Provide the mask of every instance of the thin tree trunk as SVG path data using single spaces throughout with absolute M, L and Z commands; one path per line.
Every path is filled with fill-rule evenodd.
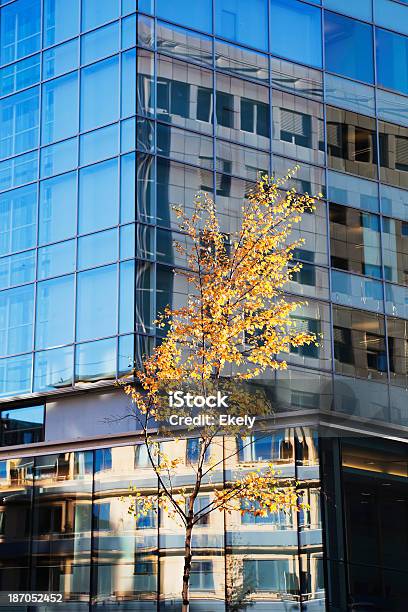
M 189 587 L 191 571 L 192 552 L 191 551 L 192 527 L 192 523 L 189 521 L 186 527 L 185 538 L 185 545 L 184 564 L 183 577 L 182 600 L 182 612 L 189 612 Z

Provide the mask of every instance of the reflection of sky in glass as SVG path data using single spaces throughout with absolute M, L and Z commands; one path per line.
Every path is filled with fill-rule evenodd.
M 1 413 L 1 419 L 10 419 L 29 422 L 35 423 L 42 424 L 44 419 L 44 406 L 32 406 L 18 409 L 3 411 Z

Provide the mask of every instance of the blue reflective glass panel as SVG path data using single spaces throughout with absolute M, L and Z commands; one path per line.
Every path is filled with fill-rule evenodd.
M 44 51 L 43 56 L 43 78 L 46 79 L 55 77 L 75 69 L 78 65 L 78 39 L 73 40 L 68 42 Z
M 379 85 L 408 94 L 408 37 L 403 36 L 395 33 L 377 28 L 376 31 L 377 57 L 377 79 Z
M 393 30 L 399 31 L 405 34 L 408 34 L 408 7 L 405 7 L 398 3 L 392 0 L 374 0 L 375 12 L 375 20 L 377 24 Z
M 353 19 L 326 11 L 324 20 L 325 28 L 325 45 L 326 67 L 327 70 L 361 81 L 372 83 L 374 79 L 373 54 L 373 35 L 372 26 L 363 23 Z
M 114 335 L 117 331 L 117 265 L 113 265 L 78 274 L 77 294 L 77 341 Z
M 16 255 L 0 258 L 0 289 L 1 289 L 34 281 L 35 273 L 35 250 L 30 250 Z
M 268 8 L 267 4 L 268 0 L 252 0 L 249 2 L 246 0 L 217 0 L 215 17 L 216 21 L 216 35 L 247 45 L 264 50 L 268 50 Z
M 121 81 L 122 79 L 121 88 L 122 92 L 121 103 L 121 116 L 126 117 L 136 114 L 136 50 L 132 49 L 122 54 L 122 66 Z
M 43 34 L 45 46 L 53 45 L 59 42 L 77 35 L 79 31 L 79 20 L 80 0 L 44 0 L 44 14 L 43 18 L 44 26 Z
M 2 158 L 18 154 L 38 146 L 39 99 L 39 88 L 36 87 L 20 93 L 3 99 L 0 103 L 0 120 L 1 124 L 0 149 L 0 155 Z
M 4 194 L 0 196 L 0 255 L 29 248 L 35 245 L 36 223 L 37 185 L 31 185 Z
M 32 347 L 32 338 L 34 295 L 34 285 L 29 285 L 0 292 L 0 355 L 5 356 L 30 351 Z
M 75 271 L 75 264 L 76 254 L 75 252 L 76 240 L 69 240 L 46 247 L 40 248 L 38 251 L 38 264 L 37 275 L 38 279 L 42 279 L 65 274 Z
M 134 345 L 135 339 L 133 335 L 128 335 L 126 336 L 121 336 L 119 339 L 118 366 L 118 374 L 123 375 L 127 373 L 134 368 Z
M 119 333 L 133 332 L 135 328 L 135 300 L 134 298 L 135 292 L 134 288 L 135 284 L 135 265 L 134 261 L 128 261 L 120 264 L 120 300 L 119 323 Z
M 13 187 L 17 187 L 25 183 L 31 182 L 37 178 L 38 170 L 38 151 L 34 151 L 20 156 L 5 160 L 6 161 L 0 163 L 0 190 L 9 189 Z
M 82 30 L 89 30 L 119 17 L 120 5 L 119 0 L 82 0 Z
M 37 288 L 37 298 L 35 344 L 35 348 L 47 348 L 67 344 L 73 341 L 74 335 L 74 325 L 73 321 L 74 309 L 74 275 L 58 278 L 38 283 Z
M 32 355 L 23 355 L 21 356 L 0 360 L 0 396 L 6 397 L 31 391 Z
M 119 151 L 119 124 L 115 124 L 86 134 L 81 137 L 80 148 L 80 164 L 85 165 L 117 155 Z
M 68 174 L 62 175 L 42 182 L 40 189 L 39 226 L 39 240 L 40 244 L 59 241 L 76 235 L 76 200 L 77 186 L 76 171 Z
M 8 63 L 35 52 L 40 49 L 41 13 L 41 0 L 18 0 L 6 6 L 1 10 L 0 21 L 0 60 L 2 64 Z
M 339 12 L 361 19 L 371 21 L 372 19 L 372 0 L 359 0 L 352 2 L 345 0 L 324 0 L 323 3 L 326 8 L 336 10 Z
M 119 21 L 91 32 L 85 35 L 81 39 L 81 63 L 84 64 L 92 62 L 107 56 L 112 55 L 119 50 Z
M 90 268 L 117 261 L 118 257 L 118 233 L 117 228 L 82 237 L 79 239 L 78 248 L 78 269 Z
M 136 36 L 137 30 L 136 19 L 136 15 L 132 15 L 122 20 L 122 29 L 121 40 L 122 48 L 128 48 L 136 45 Z M 149 18 L 145 17 L 141 15 L 140 18 L 146 20 L 149 22 L 154 21 Z
M 85 168 L 80 171 L 79 204 L 79 229 L 80 233 L 87 233 L 118 224 L 118 204 L 119 200 L 118 187 L 118 160 L 114 159 Z
M 321 20 L 321 9 L 313 7 L 297 0 L 271 0 L 271 16 L 270 49 L 272 53 L 292 60 L 318 67 L 322 67 L 322 43 Z
M 156 9 L 158 17 L 166 19 L 173 22 L 207 32 L 212 32 L 212 4 L 211 0 L 172 0 L 170 3 L 169 0 L 157 0 Z
M 35 353 L 34 370 L 34 391 L 43 391 L 63 388 L 72 384 L 73 365 L 73 347 L 64 347 Z
M 0 96 L 7 95 L 24 88 L 26 88 L 37 83 L 40 79 L 40 54 L 38 54 L 5 67 L 0 70 Z
M 72 136 L 78 132 L 78 73 L 73 73 L 43 84 L 42 102 L 42 144 L 48 144 L 57 140 L 61 140 Z
M 41 149 L 41 156 L 40 178 L 46 178 L 53 175 L 62 173 L 76 168 L 78 164 L 78 141 L 76 137 Z
M 118 119 L 119 109 L 119 61 L 117 56 L 92 65 L 82 70 L 81 83 L 81 130 L 89 130 L 94 128 L 114 121 Z
M 116 338 L 112 338 L 95 342 L 90 342 L 76 346 L 75 361 L 75 382 L 88 382 L 102 380 L 100 379 L 114 378 L 116 374 Z

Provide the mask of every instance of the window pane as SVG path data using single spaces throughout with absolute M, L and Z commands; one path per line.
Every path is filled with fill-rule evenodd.
M 0 60 L 2 64 L 10 62 L 35 52 L 40 49 L 41 11 L 41 0 L 18 0 L 1 9 L 1 22 L 0 43 L 1 47 Z
M 91 32 L 81 37 L 81 64 L 86 64 L 114 54 L 119 50 L 119 22 L 117 22 Z
M 287 91 L 291 93 L 296 93 L 322 101 L 323 101 L 323 80 L 322 73 L 317 70 L 280 59 L 275 58 L 271 58 L 271 69 L 272 87 Z
M 386 294 L 386 312 L 391 315 L 396 316 L 402 317 L 408 320 L 408 288 L 390 284 L 387 283 L 385 286 Z
M 408 285 L 408 222 L 383 217 L 382 222 L 382 229 L 383 233 L 382 237 L 384 256 L 384 269 L 385 279 L 389 281 L 398 283 L 402 285 Z
M 377 77 L 379 85 L 408 94 L 408 38 L 398 34 L 377 28 L 376 33 L 377 57 Z
M 8 288 L 12 286 L 19 285 L 34 281 L 35 273 L 35 251 L 34 250 L 7 257 L 5 257 L 0 259 L 0 289 Z
M 60 345 L 67 344 L 73 341 L 74 332 L 73 325 L 74 301 L 74 276 L 71 275 L 39 283 L 37 287 L 36 337 L 35 348 L 47 348 Z
M 325 11 L 325 43 L 326 69 L 345 76 L 369 83 L 373 83 L 374 74 L 373 61 L 373 34 L 371 26 L 343 16 Z
M 80 238 L 78 244 L 78 269 L 90 268 L 116 261 L 118 258 L 118 232 L 116 228 L 115 229 L 101 232 Z
M 30 351 L 32 347 L 32 336 L 33 316 L 34 296 L 33 285 L 29 285 L 18 288 L 0 292 L 0 355 L 5 356 Z
M 78 73 L 72 73 L 47 83 L 43 85 L 42 114 L 42 144 L 46 144 L 72 136 L 78 132 Z
M 343 111 L 332 107 L 327 107 L 326 119 L 327 123 L 327 134 L 328 162 L 330 167 L 339 170 L 370 178 L 377 178 L 377 156 L 375 119 L 347 111 Z
M 366 309 L 382 313 L 384 309 L 383 296 L 383 288 L 381 282 L 359 276 L 332 270 L 331 274 L 332 284 L 332 300 L 336 303 L 352 307 Z
M 5 161 L 0 163 L 0 190 L 3 190 L 18 186 L 32 181 L 36 179 L 38 174 L 38 151 L 34 151 Z
M 192 199 L 197 191 L 202 189 L 206 191 L 212 190 L 212 174 L 207 171 L 167 160 L 162 158 L 158 158 L 157 163 L 157 217 L 161 224 L 168 227 L 171 225 L 178 225 L 172 207 L 177 203 L 187 210 L 191 207 Z M 144 220 L 148 222 L 147 215 Z
M 379 121 L 378 125 L 380 145 L 380 177 L 383 182 L 390 184 L 395 187 L 408 187 L 408 128 L 385 122 Z
M 53 175 L 62 173 L 75 168 L 78 166 L 78 138 L 72 138 L 72 139 L 64 141 L 58 143 L 41 149 L 41 159 L 40 178 L 46 178 Z
M 132 15 L 122 20 L 121 39 L 121 44 L 123 50 L 130 47 L 136 46 L 137 27 L 136 26 L 136 15 Z M 153 20 L 142 15 L 140 15 L 140 23 L 142 27 L 142 32 L 144 32 L 146 28 L 151 34 L 151 40 L 153 40 L 153 32 L 154 24 Z M 142 34 L 142 40 L 140 44 L 144 44 Z M 147 46 L 151 46 L 149 43 Z
M 119 333 L 124 333 L 134 331 L 135 327 L 135 288 L 135 265 L 134 261 L 128 261 L 120 264 L 120 300 L 119 323 Z
M 85 165 L 111 157 L 118 154 L 119 144 L 119 128 L 118 123 L 83 135 L 80 139 L 80 164 Z
M 116 338 L 89 343 L 81 344 L 76 346 L 75 369 L 75 382 L 88 382 L 106 379 L 115 378 L 116 374 Z
M 157 81 L 157 118 L 163 121 L 170 122 L 178 126 L 208 133 L 212 133 L 212 106 L 213 92 L 212 75 L 210 71 L 159 55 L 157 68 L 158 72 Z
M 76 235 L 76 198 L 77 184 L 76 171 L 68 174 L 63 175 L 41 182 L 40 193 L 39 228 L 39 241 L 41 245 L 50 242 L 55 242 Z
M 69 0 L 69 3 L 65 0 L 44 0 L 44 14 L 43 18 L 44 22 L 44 46 L 53 45 L 61 41 L 72 37 L 78 34 L 79 28 L 79 10 L 80 4 L 79 0 Z
M 387 367 L 387 359 L 384 332 L 384 318 L 378 315 L 370 314 L 362 311 L 335 306 L 333 310 L 333 325 L 335 368 L 337 373 L 368 378 L 386 379 Z
M 166 0 L 157 0 L 157 6 L 156 8 L 158 17 L 183 25 L 208 32 L 212 32 L 212 4 L 211 0 L 173 0 L 171 3 Z
M 0 155 L 2 158 L 17 154 L 27 150 L 32 149 L 38 146 L 39 99 L 39 90 L 37 87 L 4 99 L 0 103 L 0 119 L 2 126 L 0 141 Z
M 356 2 L 344 2 L 344 0 L 323 0 L 323 3 L 326 8 L 333 9 L 360 19 L 371 21 L 372 19 L 372 0 L 359 0 Z
M 24 355 L 0 360 L 0 397 L 12 396 L 31 391 L 32 359 L 32 355 Z
M 26 88 L 37 83 L 40 79 L 40 55 L 39 54 L 0 69 L 0 95 L 2 96 L 10 94 L 21 89 Z
M 378 88 L 377 91 L 377 114 L 379 118 L 395 123 L 408 126 L 408 109 L 406 97 L 392 92 L 382 90 Z
M 43 441 L 44 437 L 44 406 L 34 406 L 5 410 L 1 412 L 1 419 L 3 431 L 2 440 L 2 445 L 6 446 L 11 445 L 35 443 Z
M 379 212 L 378 184 L 374 182 L 331 171 L 328 171 L 328 199 L 334 202 L 359 208 L 374 212 Z
M 132 49 L 122 54 L 121 91 L 121 117 L 127 117 L 136 114 L 136 50 Z
M 119 109 L 119 59 L 115 57 L 92 65 L 82 70 L 81 77 L 81 130 L 88 130 L 114 121 L 118 119 Z
M 320 164 L 324 164 L 324 138 L 323 107 L 319 103 L 273 90 L 272 94 L 273 114 L 273 150 L 278 154 L 288 156 L 292 158 Z
M 265 87 L 246 81 L 217 73 L 216 88 L 216 115 L 217 125 L 216 132 L 218 136 L 227 140 L 234 140 L 246 145 L 251 145 L 258 148 L 269 149 L 270 139 L 270 119 L 269 90 Z
M 380 25 L 390 29 L 399 31 L 405 34 L 408 34 L 408 7 L 405 7 L 392 0 L 374 0 L 375 22 Z
M 73 347 L 65 347 L 36 353 L 34 364 L 34 391 L 43 391 L 63 388 L 72 384 L 73 368 Z
M 366 115 L 375 116 L 375 109 L 374 88 L 343 78 L 328 74 L 327 73 L 325 78 L 326 98 L 326 102 L 333 105 L 351 110 Z
M 407 354 L 406 349 L 408 334 L 408 322 L 403 320 L 389 317 L 387 321 L 388 347 L 389 351 L 389 358 L 391 378 L 391 384 L 402 386 L 406 388 L 408 381 Z
M 408 220 L 408 192 L 401 189 L 383 185 L 380 185 L 381 201 L 382 210 L 383 214 L 399 218 L 404 220 Z
M 217 0 L 216 5 L 216 35 L 247 45 L 266 50 L 268 49 L 268 11 L 267 0 L 252 0 L 250 3 L 245 0 Z M 250 22 L 251 27 L 247 27 Z
M 117 328 L 116 317 L 117 319 L 117 265 L 110 266 L 82 273 L 78 275 L 77 300 L 77 340 L 81 341 L 92 338 L 99 338 L 116 334 Z
M 37 189 L 36 185 L 21 188 L 17 190 L 0 195 L 0 254 L 2 255 L 10 252 L 17 251 L 32 247 L 35 243 L 36 223 Z
M 120 5 L 119 0 L 115 1 L 109 0 L 82 0 L 82 31 L 94 28 L 108 21 L 110 21 L 119 17 Z
M 318 67 L 322 66 L 321 10 L 296 0 L 271 0 L 271 32 L 270 49 L 272 53 L 296 61 Z
M 269 172 L 269 156 L 266 152 L 258 151 L 255 149 L 245 148 L 235 144 L 231 144 L 225 141 L 217 140 L 216 146 L 217 148 L 216 155 L 217 153 L 216 169 L 221 173 L 224 178 L 224 183 L 218 186 L 217 191 L 221 192 L 226 196 L 230 191 L 230 182 L 227 177 L 229 174 L 255 181 L 259 178 L 261 174 Z M 208 189 L 203 190 L 208 191 Z
M 212 43 L 211 38 L 166 23 L 158 22 L 157 27 L 157 49 L 160 53 L 161 49 L 166 53 L 180 59 L 190 60 L 210 66 L 212 66 Z
M 38 266 L 37 275 L 38 279 L 42 279 L 61 275 L 75 271 L 75 260 L 76 256 L 75 249 L 76 244 L 74 240 L 68 240 L 48 247 L 44 247 L 38 250 Z
M 368 276 L 381 277 L 380 236 L 380 222 L 378 216 L 336 204 L 330 204 L 330 227 L 331 249 L 331 266 L 344 270 L 358 273 Z
M 136 155 L 133 153 L 121 157 L 121 191 L 120 214 L 120 222 L 125 223 L 129 221 L 134 221 L 136 216 Z M 154 158 L 149 156 L 140 156 L 137 168 L 140 179 L 140 193 L 141 197 L 138 201 L 138 210 L 143 211 L 147 207 L 150 211 L 153 205 L 152 200 L 154 196 L 154 187 L 153 176 L 149 174 L 154 172 Z
M 76 39 L 43 52 L 43 78 L 46 79 L 58 76 L 63 73 L 68 72 L 76 68 L 78 64 L 78 39 Z
M 154 75 L 155 69 L 154 54 L 148 51 L 138 49 L 137 58 L 137 113 L 143 115 L 152 116 L 156 113 L 155 96 Z
M 132 17 L 134 21 L 136 16 L 133 16 L 128 19 L 129 24 L 122 25 L 123 42 L 123 46 L 131 46 L 140 45 L 151 48 L 154 48 L 154 26 L 155 28 L 154 20 L 148 17 L 139 14 L 137 17 L 137 23 L 136 32 L 131 25 Z M 137 42 L 133 42 L 135 37 Z
M 79 229 L 80 233 L 86 233 L 118 224 L 119 203 L 118 192 L 118 160 L 114 159 L 109 161 L 103 162 L 80 170 L 79 200 Z

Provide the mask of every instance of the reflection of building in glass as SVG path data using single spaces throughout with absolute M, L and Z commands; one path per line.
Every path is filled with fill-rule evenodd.
M 406 449 L 398 444 L 407 439 L 408 201 L 408 3 L 404 0 L 250 0 L 3 0 L 0 5 L 0 370 L 0 577 L 2 589 L 61 589 L 76 608 L 113 604 L 113 608 L 177 610 L 179 589 L 174 579 L 182 563 L 181 531 L 167 516 L 148 515 L 136 526 L 120 499 L 134 480 L 148 492 L 156 487 L 124 398 L 113 383 L 154 346 L 161 333 L 152 322 L 165 305 L 181 306 L 189 290 L 180 271 L 187 263 L 173 247 L 174 239 L 183 242 L 172 207 L 178 203 L 188 211 L 197 190 L 204 190 L 214 197 L 226 237 L 239 226 L 242 203 L 262 171 L 282 175 L 297 163 L 302 166 L 288 187 L 324 195 L 315 213 L 306 215 L 293 237 L 306 239 L 294 255 L 303 265 L 286 289 L 308 301 L 296 314 L 298 327 L 322 335 L 318 347 L 298 347 L 286 355 L 288 371 L 266 375 L 262 382 L 274 407 L 273 431 L 260 430 L 212 449 L 222 458 L 222 448 L 234 448 L 235 458 L 225 462 L 216 479 L 232 479 L 234 469 L 269 461 L 301 482 L 311 510 L 292 516 L 249 517 L 214 515 L 197 527 L 192 583 L 193 611 L 224 610 L 228 597 L 244 610 L 289 610 L 406 609 Z M 185 460 L 178 478 L 187 482 L 200 448 L 193 438 L 178 449 Z M 204 505 L 211 489 L 207 486 L 197 502 Z

